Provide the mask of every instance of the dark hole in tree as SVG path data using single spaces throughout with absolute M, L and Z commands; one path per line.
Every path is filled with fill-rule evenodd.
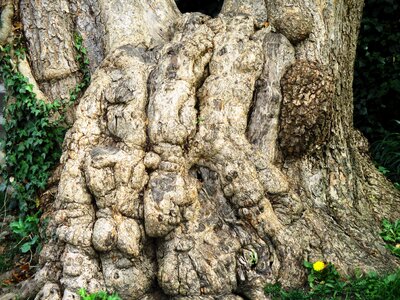
M 175 0 L 176 3 L 178 7 L 182 13 L 191 12 L 200 12 L 207 15 L 214 17 L 218 15 L 221 10 L 224 1 L 222 0 Z

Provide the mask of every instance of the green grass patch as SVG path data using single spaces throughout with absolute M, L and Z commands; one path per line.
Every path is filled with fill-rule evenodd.
M 78 292 L 81 298 L 81 300 L 122 300 L 116 293 L 112 294 L 108 294 L 108 293 L 103 291 L 99 291 L 95 293 L 88 294 L 86 290 L 83 288 L 81 288 Z
M 314 299 L 322 300 L 325 299 L 349 299 L 372 300 L 396 300 L 400 299 L 400 269 L 396 272 L 385 276 L 381 276 L 376 273 L 360 274 L 355 277 L 337 280 L 333 282 L 320 282 L 312 288 L 292 290 L 286 290 L 281 287 L 280 284 L 268 285 L 265 288 L 265 293 L 274 299 L 291 300 Z

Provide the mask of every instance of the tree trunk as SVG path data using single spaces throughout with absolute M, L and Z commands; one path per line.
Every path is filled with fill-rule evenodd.
M 371 164 L 366 140 L 353 127 L 352 78 L 358 28 L 362 11 L 363 0 L 316 1 L 312 0 L 226 0 L 218 17 L 214 18 L 198 13 L 181 14 L 172 0 L 40 0 L 20 0 L 19 11 L 23 24 L 33 76 L 47 99 L 65 98 L 80 77 L 73 50 L 73 34 L 76 30 L 82 34 L 91 61 L 92 81 L 76 109 L 75 122 L 65 138 L 57 196 L 48 212 L 50 222 L 47 231 L 48 240 L 41 253 L 41 268 L 32 280 L 21 287 L 21 299 L 36 295 L 36 299 L 78 299 L 77 290 L 83 287 L 90 292 L 101 290 L 116 292 L 124 299 L 264 299 L 262 288 L 266 283 L 279 281 L 285 286 L 300 286 L 306 278 L 302 261 L 329 260 L 345 275 L 356 269 L 382 271 L 399 267 L 399 263 L 385 248 L 379 236 L 381 219 L 400 218 L 399 194 Z

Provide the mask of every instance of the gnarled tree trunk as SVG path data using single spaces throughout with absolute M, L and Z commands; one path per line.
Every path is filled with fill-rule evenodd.
M 356 268 L 382 270 L 398 267 L 399 263 L 388 253 L 379 237 L 381 218 L 400 218 L 399 194 L 375 169 L 367 154 L 368 142 L 353 128 L 352 79 L 357 35 L 363 0 L 316 1 L 312 0 L 226 0 L 218 17 L 213 18 L 199 13 L 181 14 L 172 0 L 41 0 L 20 0 L 19 11 L 23 23 L 32 72 L 39 88 L 49 100 L 65 97 L 80 77 L 72 46 L 74 30 L 81 33 L 88 51 L 93 72 L 92 81 L 76 109 L 75 122 L 65 138 L 61 175 L 56 198 L 50 210 L 49 239 L 41 254 L 41 269 L 21 290 L 21 298 L 36 295 L 36 299 L 77 299 L 77 290 L 83 286 L 90 292 L 101 290 L 116 292 L 124 299 L 264 299 L 262 288 L 266 283 L 280 281 L 286 286 L 300 286 L 306 278 L 301 262 L 321 259 L 333 262 L 342 273 L 349 274 Z

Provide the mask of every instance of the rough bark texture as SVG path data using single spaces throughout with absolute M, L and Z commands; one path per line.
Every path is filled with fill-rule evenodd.
M 10 0 L 2 0 L 0 3 L 1 14 L 0 33 L 0 45 L 2 45 L 6 43 L 11 33 L 12 29 L 12 20 L 14 13 L 14 9 L 13 2 Z
M 400 218 L 399 194 L 375 169 L 369 159 L 364 140 L 352 126 L 352 76 L 357 34 L 362 7 L 361 0 L 315 1 L 225 1 L 221 14 L 214 19 L 198 13 L 181 15 L 172 0 L 111 0 L 39 1 L 21 0 L 21 11 L 33 75 L 49 100 L 63 94 L 79 79 L 72 49 L 73 30 L 81 31 L 89 52 L 93 71 L 92 82 L 76 109 L 76 121 L 66 136 L 57 196 L 50 210 L 51 220 L 47 230 L 48 241 L 41 254 L 41 268 L 33 279 L 21 288 L 22 299 L 36 294 L 36 299 L 77 299 L 77 290 L 83 286 L 90 292 L 101 290 L 116 292 L 125 299 L 264 299 L 262 288 L 267 282 L 281 281 L 286 286 L 299 286 L 306 280 L 301 261 L 322 259 L 333 262 L 343 274 L 350 273 L 356 268 L 386 270 L 398 267 L 399 263 L 388 253 L 379 237 L 381 218 Z

